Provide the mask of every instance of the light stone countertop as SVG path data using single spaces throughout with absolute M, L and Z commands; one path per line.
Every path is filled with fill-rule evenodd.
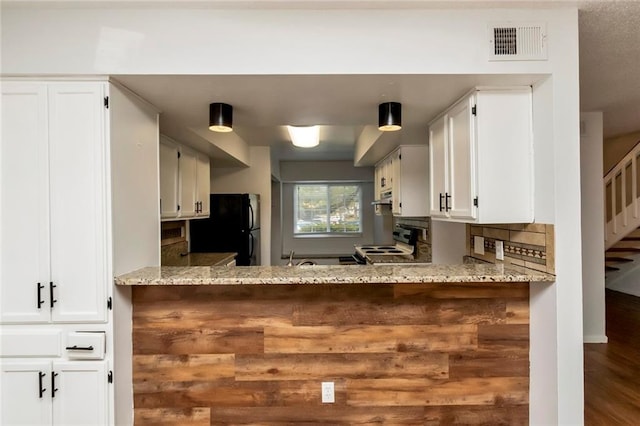
M 554 282 L 556 276 L 521 267 L 487 264 L 425 265 L 409 265 L 375 265 L 318 265 L 289 267 L 285 266 L 194 267 L 147 267 L 115 278 L 115 284 L 132 286 L 143 285 L 247 285 L 270 284 L 329 284 L 386 283 L 481 283 L 504 282 Z

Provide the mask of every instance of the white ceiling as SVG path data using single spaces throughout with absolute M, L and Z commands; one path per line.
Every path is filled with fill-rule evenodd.
M 207 127 L 209 102 L 226 102 L 234 106 L 234 133 L 251 145 L 270 145 L 273 153 L 283 159 L 352 159 L 354 142 L 364 127 L 377 124 L 377 105 L 385 100 L 403 103 L 403 130 L 387 137 L 391 144 L 418 144 L 426 142 L 426 126 L 429 120 L 472 87 L 480 85 L 530 84 L 543 77 L 534 75 L 513 76 L 508 81 L 502 76 L 335 75 L 275 76 L 145 76 L 123 75 L 115 78 L 161 110 L 161 132 L 209 153 L 221 165 L 225 165 L 227 157 L 200 135 L 205 134 L 207 138 L 222 138 L 234 136 L 201 131 Z M 640 1 L 545 1 L 541 2 L 515 1 L 472 2 L 452 0 L 436 2 L 426 0 L 409 2 L 348 1 L 340 7 L 415 7 L 447 4 L 456 7 L 486 7 L 505 6 L 534 7 L 565 6 L 569 3 L 577 4 L 580 10 L 580 67 L 581 111 L 603 111 L 605 137 L 632 132 L 640 129 Z M 291 146 L 284 128 L 286 124 L 298 125 L 321 124 L 321 143 L 319 147 L 305 150 Z M 281 7 L 283 2 L 244 2 L 247 7 L 262 6 Z M 298 7 L 322 4 L 340 8 L 335 2 L 298 1 Z
M 223 102 L 233 105 L 233 132 L 250 145 L 267 145 L 272 147 L 272 152 L 282 160 L 336 160 L 353 159 L 354 142 L 366 126 L 377 126 L 379 102 L 394 101 L 402 103 L 402 131 L 385 134 L 385 144 L 426 144 L 428 122 L 440 112 L 475 86 L 518 85 L 530 85 L 543 77 L 535 75 L 500 76 L 446 75 L 297 75 L 275 76 L 153 76 L 127 75 L 114 78 L 162 110 L 160 121 L 161 132 L 175 139 L 207 152 L 214 158 L 222 159 L 226 157 L 200 135 L 210 140 L 232 138 L 236 135 L 204 131 L 208 125 L 208 106 L 210 102 Z M 320 125 L 320 146 L 311 149 L 293 148 L 284 125 Z M 379 158 L 370 158 L 368 163 L 372 164 Z
M 580 91 L 582 111 L 602 111 L 604 116 L 604 133 L 606 137 L 624 134 L 640 130 L 640 1 L 615 1 L 581 2 L 579 18 L 580 54 Z

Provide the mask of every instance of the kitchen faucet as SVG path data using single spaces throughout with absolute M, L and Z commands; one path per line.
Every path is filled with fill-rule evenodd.
M 312 260 L 308 259 L 303 259 L 294 265 L 293 260 L 294 252 L 295 251 L 291 250 L 289 256 L 289 260 L 286 266 L 290 266 L 311 265 L 316 265 L 316 262 Z

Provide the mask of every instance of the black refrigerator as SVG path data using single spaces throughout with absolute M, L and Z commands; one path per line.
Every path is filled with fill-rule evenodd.
M 253 194 L 210 194 L 210 218 L 190 220 L 190 238 L 191 252 L 201 253 L 206 252 L 237 252 L 236 264 L 240 266 L 260 265 L 260 240 L 259 195 Z

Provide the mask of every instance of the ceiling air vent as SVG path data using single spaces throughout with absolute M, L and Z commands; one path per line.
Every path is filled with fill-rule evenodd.
M 489 60 L 494 61 L 542 60 L 547 60 L 546 25 L 538 23 L 505 23 L 503 24 L 493 24 L 489 26 L 490 55 Z

